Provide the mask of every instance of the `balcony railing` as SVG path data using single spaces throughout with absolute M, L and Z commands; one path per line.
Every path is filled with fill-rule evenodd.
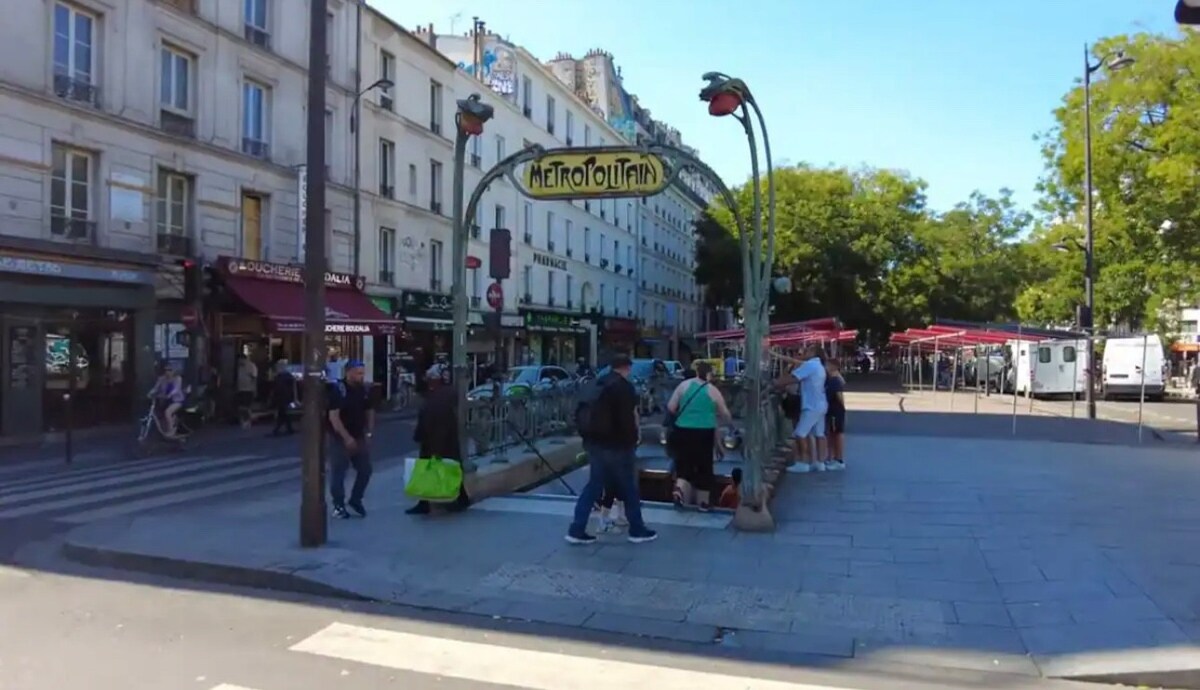
M 393 185 L 384 184 L 380 184 L 379 191 L 380 196 L 391 199 L 393 199 L 395 195 L 395 190 Z
M 440 278 L 432 278 L 430 281 L 430 290 L 434 292 L 442 292 L 442 282 Z
M 54 74 L 54 86 L 55 94 L 62 98 L 88 104 L 94 106 L 99 106 L 99 88 L 88 80 L 79 79 L 65 74 Z
M 160 111 L 160 125 L 162 130 L 169 134 L 189 138 L 195 138 L 195 120 L 191 117 L 168 110 L 164 109 Z
M 255 45 L 269 50 L 271 46 L 271 38 L 269 33 L 265 30 L 246 23 L 244 27 L 244 36 L 246 40 Z
M 261 159 L 269 159 L 270 148 L 267 142 L 247 137 L 243 137 L 242 142 L 242 153 Z
M 61 216 L 52 216 L 51 223 L 51 232 L 53 236 L 77 242 L 93 242 L 96 236 L 97 225 L 95 221 Z
M 395 281 L 395 275 L 393 271 L 389 270 L 379 270 L 378 283 L 385 285 L 394 285 Z
M 477 168 L 481 168 L 482 159 L 480 154 L 471 153 L 469 158 L 471 166 Z
M 436 121 L 430 121 L 430 131 L 436 135 L 440 135 L 442 130 L 441 123 Z
M 480 308 L 481 304 L 481 299 L 478 295 L 470 297 L 470 307 L 476 309 Z
M 442 214 L 442 205 L 440 201 L 430 201 L 430 211 L 436 214 Z
M 172 256 L 189 257 L 193 255 L 193 241 L 191 237 L 185 234 L 165 232 L 158 232 L 156 245 L 158 254 Z

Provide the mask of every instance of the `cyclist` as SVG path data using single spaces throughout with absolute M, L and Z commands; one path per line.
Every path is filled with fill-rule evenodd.
M 164 406 L 162 413 L 165 426 L 163 433 L 166 438 L 175 438 L 177 425 L 176 418 L 178 412 L 185 400 L 186 396 L 182 378 L 172 365 L 168 363 L 163 366 L 162 372 L 148 396 L 153 400 L 154 408 L 158 409 L 160 405 Z

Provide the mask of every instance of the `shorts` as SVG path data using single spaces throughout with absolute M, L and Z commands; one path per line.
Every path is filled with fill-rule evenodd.
M 827 433 L 832 435 L 845 433 L 845 420 L 846 414 L 844 410 L 827 412 L 826 419 L 826 429 Z
M 794 429 L 793 436 L 801 439 L 809 436 L 813 436 L 817 438 L 824 438 L 825 434 L 825 412 L 821 410 L 806 409 L 801 412 L 799 420 Z

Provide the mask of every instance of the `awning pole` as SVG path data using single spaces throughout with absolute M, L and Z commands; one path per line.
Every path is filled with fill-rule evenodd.
M 1031 348 L 1030 357 L 1030 375 L 1029 388 L 1027 389 L 1028 403 L 1028 413 L 1032 416 L 1034 407 L 1034 388 L 1037 380 L 1036 375 L 1036 369 L 1038 361 L 1040 357 L 1041 341 L 1038 341 L 1035 345 L 1037 350 L 1038 358 L 1034 358 L 1034 353 Z
M 1075 352 L 1073 363 L 1073 369 L 1071 391 L 1071 416 L 1073 419 L 1076 415 L 1076 406 L 1078 394 L 1078 371 L 1080 351 L 1078 345 L 1078 340 L 1072 340 L 1072 347 Z
M 957 376 L 957 372 L 961 347 L 955 349 L 954 354 L 954 358 L 952 365 L 950 392 L 950 410 L 953 411 L 956 394 Z
M 1018 401 L 1017 382 L 1019 371 L 1020 347 L 1022 341 L 1022 326 L 1018 323 L 1018 338 L 1013 349 L 1014 355 L 1010 364 L 1010 369 L 1013 373 L 1012 406 L 1012 434 L 1014 437 L 1017 433 L 1017 405 Z M 1004 386 L 1003 379 L 1000 387 Z
M 1143 334 L 1143 348 L 1141 370 L 1141 381 L 1138 414 L 1138 438 L 1139 444 L 1143 442 L 1143 414 L 1145 398 L 1146 372 L 1146 364 L 1148 344 L 1148 334 Z

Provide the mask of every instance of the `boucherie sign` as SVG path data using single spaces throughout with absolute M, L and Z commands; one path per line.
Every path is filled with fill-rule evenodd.
M 225 269 L 229 275 L 234 276 L 303 284 L 303 270 L 300 266 L 285 264 L 279 264 L 250 260 L 230 258 L 224 260 Z M 326 287 L 340 287 L 361 290 L 365 287 L 364 277 L 343 273 L 328 271 L 324 274 Z

